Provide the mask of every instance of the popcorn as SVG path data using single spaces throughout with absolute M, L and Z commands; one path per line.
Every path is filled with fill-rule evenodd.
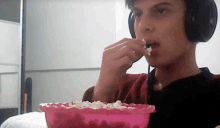
M 147 48 L 145 44 L 144 46 L 145 50 Z M 146 42 L 143 38 L 142 41 L 145 41 Z
M 148 49 L 146 45 L 144 45 L 144 48 L 148 51 L 148 54 L 150 56 L 152 51 L 151 44 L 147 44 L 150 45 L 148 46 L 149 48 Z M 143 38 L 142 41 L 145 41 Z M 150 47 L 149 46 L 150 46 Z
M 148 52 L 149 57 L 150 56 L 152 51 L 152 48 L 150 47 L 146 49 Z
M 83 102 L 82 106 L 87 107 L 88 107 L 92 104 L 90 103 L 86 103 L 88 102 L 84 103 Z
M 92 102 L 86 101 L 83 102 L 77 101 L 69 103 L 69 106 L 67 107 L 63 105 L 60 106 L 63 107 L 64 107 L 68 109 L 71 108 L 75 107 L 76 108 L 82 109 L 87 108 L 95 109 L 99 109 L 101 108 L 110 110 L 111 109 L 121 109 L 119 110 L 126 109 L 135 109 L 134 107 L 130 107 L 122 106 L 122 102 L 119 100 L 118 100 L 114 103 L 108 103 L 106 104 L 100 101 L 95 101 L 91 103 Z
M 135 109 L 135 107 L 128 107 L 128 109 Z
M 112 105 L 117 108 L 121 106 L 121 104 L 117 102 L 116 102 Z
M 117 104 L 120 106 L 122 105 L 121 101 L 119 100 L 118 100 L 114 103 Z
M 104 104 L 103 109 L 110 109 L 114 108 L 112 105 L 108 104 L 106 105 L 105 106 Z
M 42 103 L 39 105 L 44 106 L 48 106 L 47 103 Z

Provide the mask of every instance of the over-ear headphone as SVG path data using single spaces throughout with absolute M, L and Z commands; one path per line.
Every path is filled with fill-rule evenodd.
M 217 23 L 218 17 L 218 12 L 216 4 L 214 0 L 187 0 L 186 3 L 185 23 L 185 29 L 187 37 L 193 42 L 207 42 L 213 35 L 215 31 Z M 132 14 L 132 10 L 129 15 L 129 17 L 128 21 L 130 33 L 132 37 L 132 38 L 136 38 L 134 30 L 134 21 L 135 21 L 133 13 Z
M 218 17 L 218 12 L 216 4 L 214 0 L 187 0 L 186 3 L 185 23 L 185 28 L 186 34 L 190 41 L 198 43 L 199 42 L 207 42 L 213 35 L 215 31 L 217 23 Z M 155 76 L 155 70 L 153 70 L 152 74 L 149 74 L 150 70 L 150 64 L 148 67 L 148 75 L 147 86 L 148 84 L 147 92 L 148 102 L 150 97 L 152 88 L 156 80 L 154 76 Z M 132 15 L 132 10 L 129 15 L 128 23 L 131 36 L 133 37 L 131 38 L 136 38 L 135 32 L 134 29 L 134 21 L 135 23 L 134 15 Z

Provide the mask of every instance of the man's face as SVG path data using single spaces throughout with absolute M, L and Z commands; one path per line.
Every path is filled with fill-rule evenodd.
M 143 39 L 147 40 L 150 39 L 154 40 L 160 44 L 151 45 L 153 50 L 151 56 L 145 55 L 149 64 L 156 67 L 164 66 L 168 66 L 173 63 L 174 63 L 179 59 L 184 56 L 192 50 L 193 45 L 187 37 L 185 31 L 185 5 L 184 0 L 137 0 L 134 7 L 139 9 L 134 9 L 133 14 L 136 15 L 134 27 L 136 38 L 141 40 Z

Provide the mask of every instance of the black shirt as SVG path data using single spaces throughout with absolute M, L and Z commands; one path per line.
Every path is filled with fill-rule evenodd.
M 190 128 L 214 128 L 220 124 L 220 79 L 214 79 L 208 68 L 199 68 L 202 72 L 196 75 L 181 79 L 174 82 L 168 85 L 161 90 L 153 90 L 153 84 L 156 83 L 155 74 L 155 69 L 149 75 L 148 85 L 149 95 L 148 104 L 155 105 L 156 109 L 156 113 L 151 114 L 149 123 L 148 128 Z

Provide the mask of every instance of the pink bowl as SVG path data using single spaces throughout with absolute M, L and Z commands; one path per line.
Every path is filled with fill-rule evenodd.
M 151 105 L 147 105 L 137 104 L 138 105 L 130 104 L 122 104 L 122 106 L 131 107 L 137 107 L 134 109 L 109 109 L 111 110 L 105 109 L 99 109 L 93 110 L 95 109 L 87 108 L 82 109 L 71 107 L 73 108 L 69 108 L 61 107 L 61 105 L 68 107 L 70 103 L 48 103 L 44 104 L 40 104 L 38 109 L 44 112 L 45 112 L 46 119 L 48 127 L 49 128 L 64 128 L 64 127 L 68 128 L 72 127 L 77 128 L 107 128 L 114 127 L 127 128 L 136 127 L 141 128 L 145 128 L 148 126 L 150 114 L 155 112 L 155 106 Z

